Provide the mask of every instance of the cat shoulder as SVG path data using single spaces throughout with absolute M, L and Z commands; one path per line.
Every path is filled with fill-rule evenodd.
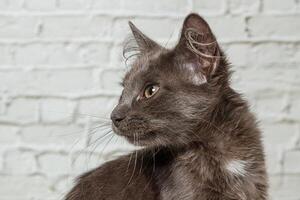
M 105 194 L 110 193 L 118 192 L 118 190 L 121 184 L 120 183 L 124 182 L 121 175 L 126 171 L 126 164 L 129 160 L 128 156 L 123 156 L 119 158 L 105 163 L 99 167 L 92 170 L 84 174 L 77 178 L 76 183 L 72 190 L 69 192 L 65 198 L 65 200 L 78 200 L 87 199 L 92 200 L 101 198 L 101 196 L 105 196 Z

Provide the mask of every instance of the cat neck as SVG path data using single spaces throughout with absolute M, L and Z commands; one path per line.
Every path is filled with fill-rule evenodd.
M 256 120 L 249 110 L 246 102 L 241 98 L 239 94 L 235 92 L 229 87 L 218 103 L 217 109 L 213 111 L 209 119 L 205 122 L 201 121 L 198 129 L 193 133 L 198 137 L 196 137 L 188 143 L 180 145 L 181 144 L 173 144 L 166 146 L 161 146 L 144 149 L 144 156 L 149 158 L 149 160 L 154 159 L 156 164 L 166 165 L 174 160 L 177 162 L 190 162 L 198 157 L 200 157 L 204 154 L 210 156 L 214 159 L 220 161 L 226 161 L 234 158 L 237 159 L 244 160 L 250 148 L 254 148 L 261 149 L 260 134 L 256 124 Z M 192 160 L 186 159 L 188 156 Z

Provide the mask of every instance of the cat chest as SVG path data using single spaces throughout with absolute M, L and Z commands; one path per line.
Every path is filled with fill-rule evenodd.
M 161 183 L 160 200 L 175 200 L 179 199 L 184 200 L 194 200 L 203 198 L 208 188 L 212 188 L 213 190 L 222 192 L 229 197 L 235 197 L 239 199 L 247 199 L 244 192 L 240 191 L 239 192 L 230 190 L 230 184 L 235 185 L 235 187 L 240 189 L 244 188 L 244 185 L 240 185 L 240 180 L 242 183 L 245 176 L 246 171 L 245 162 L 241 162 L 238 160 L 234 160 L 231 162 L 225 163 L 215 162 L 206 158 L 207 159 L 201 158 L 198 163 L 194 160 L 195 163 L 185 163 L 175 164 L 167 170 L 161 176 Z

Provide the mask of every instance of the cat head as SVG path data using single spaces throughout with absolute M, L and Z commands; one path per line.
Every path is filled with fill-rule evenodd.
M 210 121 L 211 114 L 218 104 L 222 91 L 228 84 L 228 73 L 226 61 L 217 41 L 208 24 L 203 18 L 196 14 L 189 14 L 184 21 L 180 37 L 176 46 L 172 49 L 167 49 L 154 41 L 145 35 L 130 22 L 129 25 L 137 45 L 139 53 L 136 59 L 133 63 L 129 71 L 125 76 L 123 82 L 123 91 L 118 104 L 112 112 L 111 117 L 113 124 L 113 130 L 118 134 L 125 137 L 129 141 L 137 145 L 146 146 L 158 146 L 177 145 L 187 144 L 201 137 L 197 131 L 202 123 Z

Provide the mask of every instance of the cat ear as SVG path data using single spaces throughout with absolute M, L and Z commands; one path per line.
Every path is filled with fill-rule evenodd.
M 174 50 L 184 57 L 185 61 L 188 70 L 193 72 L 195 77 L 191 79 L 196 80 L 203 82 L 207 80 L 207 78 L 215 72 L 218 66 L 221 56 L 221 52 L 218 44 L 215 37 L 210 28 L 208 24 L 203 18 L 198 15 L 193 13 L 187 16 L 184 21 L 182 30 L 179 42 Z
M 129 25 L 135 40 L 141 53 L 145 53 L 150 51 L 156 48 L 158 48 L 161 46 L 154 41 L 141 32 L 131 21 L 129 21 Z

